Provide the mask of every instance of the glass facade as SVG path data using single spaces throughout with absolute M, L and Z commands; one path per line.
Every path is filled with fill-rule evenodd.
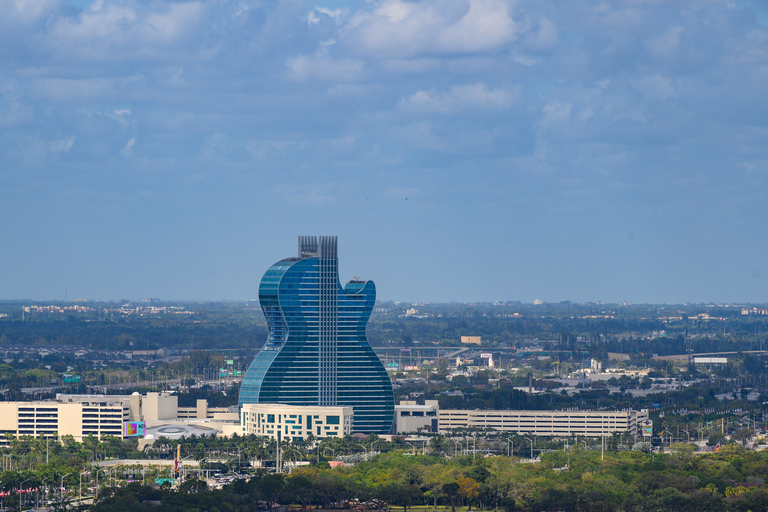
M 384 367 L 368 343 L 365 331 L 375 300 L 375 284 L 370 281 L 352 281 L 342 288 L 338 276 L 337 237 L 299 237 L 299 257 L 285 259 L 275 264 L 264 274 L 259 289 L 259 300 L 269 327 L 269 337 L 244 376 L 240 392 L 240 405 L 248 403 L 270 403 L 329 406 L 352 406 L 354 410 L 354 432 L 386 434 L 390 432 L 394 417 L 394 399 L 391 382 Z

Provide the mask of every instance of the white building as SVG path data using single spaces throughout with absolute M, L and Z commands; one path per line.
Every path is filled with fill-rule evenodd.
M 163 392 L 131 395 L 76 395 L 58 394 L 56 400 L 28 402 L 0 402 L 0 446 L 9 444 L 4 434 L 10 434 L 16 437 L 27 435 L 37 437 L 59 437 L 71 434 L 78 442 L 88 435 L 99 437 L 106 435 L 122 437 L 124 423 L 144 421 L 147 427 L 190 428 L 190 424 L 199 424 L 205 428 L 226 434 L 241 433 L 237 412 L 230 412 L 228 408 L 208 408 L 206 400 L 198 400 L 195 407 L 179 407 L 177 395 Z
M 354 408 L 350 406 L 301 406 L 278 404 L 243 404 L 241 411 L 241 422 L 244 434 L 253 434 L 279 440 L 288 439 L 295 441 L 305 440 L 311 435 L 318 440 L 329 437 L 343 437 L 352 433 Z
M 93 399 L 74 403 L 46 402 L 0 402 L 0 446 L 9 444 L 4 434 L 11 434 L 15 437 L 27 435 L 35 437 L 54 437 L 71 435 L 78 441 L 89 435 L 99 436 L 108 435 L 122 437 L 123 423 L 130 420 L 129 406 L 121 401 L 105 399 Z
M 638 433 L 638 424 L 648 418 L 648 410 L 598 411 L 533 411 L 511 410 L 439 410 L 439 432 L 445 434 L 457 429 L 486 429 L 507 432 L 545 436 L 576 436 L 597 437 L 626 432 L 634 435 Z
M 419 405 L 414 401 L 401 401 L 400 404 L 395 406 L 395 432 L 398 434 L 424 432 L 438 432 L 438 415 L 439 409 L 437 400 L 426 400 L 424 405 Z

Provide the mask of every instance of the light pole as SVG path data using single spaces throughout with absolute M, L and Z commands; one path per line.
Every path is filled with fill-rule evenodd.
M 534 443 L 532 439 L 526 437 L 525 439 L 529 440 L 531 443 L 531 453 L 530 460 L 533 461 L 533 445 Z
M 60 496 L 60 500 L 63 506 L 64 503 L 63 494 L 64 489 L 63 486 L 64 479 L 68 476 L 74 474 L 74 472 L 73 472 L 66 474 L 61 477 Z
M 23 503 L 24 496 L 23 487 L 24 483 L 25 483 L 32 479 L 32 477 L 30 477 L 22 482 L 20 485 L 20 490 L 19 501 L 20 509 L 23 508 L 24 502 Z
M 82 502 L 82 478 L 83 474 L 89 473 L 86 471 L 84 471 L 79 473 L 80 478 L 79 487 L 79 491 L 78 506 L 80 506 Z
M 601 436 L 601 462 L 604 461 L 604 457 L 605 441 L 605 436 L 603 433 Z
M 95 471 L 96 475 L 96 480 L 95 495 L 97 498 L 100 491 L 99 476 L 99 475 L 102 471 L 102 470 L 99 466 Z
M 53 480 L 53 484 L 55 484 L 55 477 L 54 477 L 49 476 L 42 479 L 41 483 L 44 484 L 51 479 Z M 44 502 L 47 501 L 48 495 L 49 494 L 47 485 L 44 485 Z

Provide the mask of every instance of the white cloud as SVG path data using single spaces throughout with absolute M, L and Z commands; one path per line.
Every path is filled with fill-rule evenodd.
M 538 29 L 533 38 L 533 46 L 537 49 L 548 49 L 554 47 L 558 41 L 558 33 L 554 23 L 549 19 L 545 18 L 540 20 Z
M 187 3 L 175 3 L 171 5 L 167 12 L 160 13 L 156 12 L 149 13 L 141 27 L 140 40 L 144 42 L 169 42 L 179 40 L 193 32 L 203 19 L 205 12 L 204 4 L 200 2 L 189 2 Z
M 350 19 L 347 31 L 351 46 L 362 54 L 390 56 L 414 56 L 424 54 L 474 53 L 496 50 L 516 38 L 516 26 L 510 12 L 513 2 L 501 0 L 430 0 L 419 2 L 406 2 L 402 0 L 386 0 L 371 11 L 359 11 Z
M 0 16 L 0 25 L 5 21 L 18 21 L 24 23 L 31 23 L 45 17 L 45 15 L 57 6 L 59 2 L 55 0 L 0 0 L 0 12 L 3 16 Z
M 50 153 L 55 154 L 64 153 L 68 153 L 73 146 L 76 138 L 75 136 L 71 136 L 67 138 L 54 141 L 49 144 L 49 149 Z
M 348 59 L 336 60 L 321 56 L 310 56 L 303 55 L 290 59 L 286 64 L 292 78 L 299 80 L 317 79 L 343 82 L 348 81 L 353 81 L 359 79 L 364 66 L 363 62 L 359 60 Z
M 506 109 L 510 107 L 519 95 L 519 91 L 506 88 L 489 89 L 485 84 L 478 83 L 468 85 L 454 86 L 445 92 L 439 92 L 435 90 L 422 90 L 400 100 L 398 107 L 405 110 L 442 112 L 469 109 L 477 110 Z
M 199 29 L 205 18 L 206 9 L 205 4 L 198 2 L 174 3 L 165 5 L 162 11 L 153 10 L 147 6 L 136 7 L 131 4 L 123 5 L 112 3 L 107 4 L 95 2 L 90 10 L 83 11 L 74 16 L 62 16 L 54 18 L 51 23 L 51 28 L 44 41 L 50 45 L 53 51 L 62 52 L 70 52 L 89 59 L 105 59 L 136 58 L 138 54 L 154 55 L 163 53 L 169 46 L 199 35 Z
M 554 101 L 546 104 L 543 108 L 543 117 L 541 123 L 545 125 L 566 121 L 570 119 L 573 106 L 572 104 L 567 102 Z
M 60 17 L 56 19 L 50 33 L 63 43 L 82 42 L 90 40 L 101 40 L 105 39 L 113 43 L 123 44 L 138 17 L 135 9 L 114 5 L 110 5 L 105 8 L 93 11 L 85 11 L 74 17 Z
M 665 100 L 676 96 L 676 92 L 670 78 L 658 75 L 643 77 L 638 82 L 638 87 L 644 94 L 647 98 Z
M 110 112 L 106 112 L 104 115 L 109 118 L 115 120 L 121 124 L 125 128 L 130 127 L 132 123 L 129 119 L 133 112 L 129 109 L 116 109 Z
M 321 23 L 323 17 L 328 17 L 337 25 L 341 24 L 343 20 L 349 16 L 349 10 L 345 8 L 331 9 L 323 7 L 316 7 L 307 14 L 307 21 L 309 26 L 317 25 Z
M 122 156 L 127 157 L 131 155 L 135 144 L 136 143 L 136 139 L 132 137 L 126 144 L 122 150 L 121 149 L 120 153 Z

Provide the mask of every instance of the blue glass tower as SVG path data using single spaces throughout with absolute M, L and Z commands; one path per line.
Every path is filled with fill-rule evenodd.
M 268 339 L 246 372 L 240 390 L 239 405 L 250 403 L 270 403 L 329 406 L 334 405 L 354 407 L 354 432 L 386 434 L 390 432 L 394 417 L 394 399 L 391 382 L 384 367 L 368 343 L 365 330 L 375 301 L 375 287 L 372 281 L 351 281 L 342 289 L 338 275 L 337 237 L 310 237 L 299 237 L 298 257 L 284 259 L 272 265 L 262 278 L 259 289 L 259 301 L 269 327 Z

